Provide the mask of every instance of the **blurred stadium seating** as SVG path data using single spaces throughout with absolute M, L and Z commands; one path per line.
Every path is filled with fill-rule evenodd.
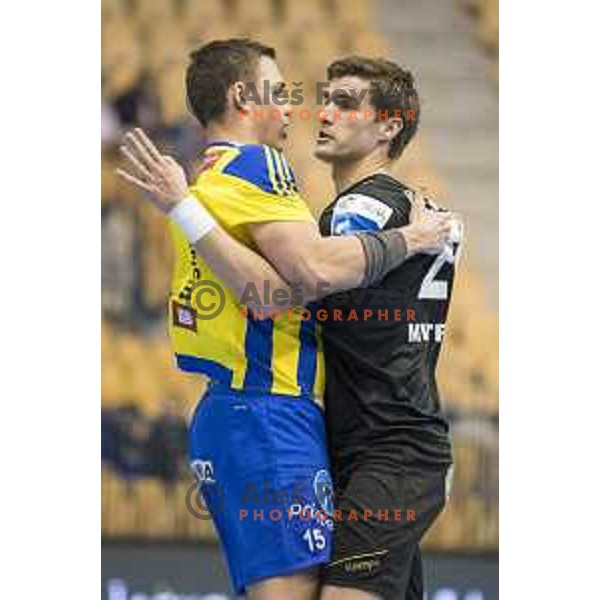
M 276 47 L 284 70 L 293 81 L 302 81 L 304 90 L 311 90 L 330 59 L 352 52 L 384 56 L 387 41 L 362 26 L 370 21 L 371 2 L 354 0 L 350 11 L 347 2 L 274 0 L 253 2 L 182 0 L 103 0 L 102 64 L 103 92 L 102 153 L 102 407 L 105 418 L 123 417 L 116 429 L 107 427 L 107 448 L 135 432 L 138 440 L 148 450 L 153 424 L 163 418 L 166 403 L 176 405 L 181 416 L 187 416 L 203 390 L 204 381 L 176 371 L 166 336 L 165 303 L 172 261 L 170 242 L 162 217 L 137 200 L 133 191 L 114 176 L 120 132 L 136 122 L 143 125 L 193 172 L 203 133 L 185 112 L 184 73 L 188 50 L 214 38 L 260 33 L 259 39 Z M 438 378 L 444 404 L 451 418 L 455 451 L 454 493 L 447 509 L 426 540 L 428 547 L 438 549 L 496 549 L 498 544 L 498 313 L 486 305 L 484 284 L 476 268 L 466 261 L 459 270 Z M 186 508 L 185 495 L 193 481 L 185 469 L 168 479 L 157 475 L 147 464 L 139 470 L 126 468 L 107 450 L 103 431 L 102 502 L 102 534 L 107 537 L 193 538 L 214 535 L 211 522 L 195 519 Z M 333 194 L 327 167 L 311 159 L 313 122 L 296 122 L 288 152 L 310 205 L 317 214 Z M 398 174 L 409 184 L 426 186 L 437 198 L 444 198 L 444 184 L 432 169 L 418 138 L 398 166 Z M 460 0 L 461 5 L 478 17 L 480 41 L 487 52 L 498 53 L 498 0 Z M 312 92 L 307 92 L 305 107 L 314 110 Z
M 491 71 L 492 78 L 498 87 L 499 83 L 499 0 L 459 0 L 464 7 L 477 21 L 477 40 L 493 60 Z

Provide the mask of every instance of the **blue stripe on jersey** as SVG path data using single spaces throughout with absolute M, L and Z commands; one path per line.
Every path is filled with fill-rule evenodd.
M 232 371 L 228 368 L 215 361 L 194 356 L 189 355 L 175 354 L 177 364 L 178 368 L 184 371 L 189 372 L 203 373 L 213 380 L 217 381 L 227 386 L 231 386 L 233 375 Z
M 245 354 L 247 362 L 247 366 L 244 381 L 244 389 L 260 389 L 270 394 L 273 380 L 272 365 L 274 321 L 269 318 L 263 319 L 253 318 L 250 310 L 246 320 L 247 324 L 245 342 Z
M 297 380 L 301 393 L 311 395 L 315 381 L 317 366 L 317 353 L 316 320 L 314 313 L 317 307 L 317 303 L 309 303 L 306 308 L 311 312 L 311 319 L 301 321 L 299 337 L 300 337 L 300 350 L 298 359 Z
M 270 178 L 267 163 L 267 159 L 265 153 L 265 147 L 261 145 L 245 145 L 238 148 L 240 152 L 222 171 L 223 174 L 234 176 L 252 183 L 266 192 L 273 194 L 277 193 Z
M 336 216 L 335 211 L 331 223 L 331 235 L 341 235 L 364 231 L 376 231 L 380 230 L 380 226 L 376 222 L 361 215 L 353 213 L 338 213 Z

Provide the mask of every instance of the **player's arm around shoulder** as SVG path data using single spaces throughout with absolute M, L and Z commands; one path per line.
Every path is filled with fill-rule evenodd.
M 392 209 L 373 199 L 369 199 L 378 205 L 376 211 L 365 212 L 368 207 L 363 206 L 365 198 L 348 198 L 348 203 L 339 202 L 339 229 L 334 225 L 331 237 L 323 237 L 313 220 L 301 223 L 280 221 L 253 224 L 250 229 L 252 236 L 263 254 L 287 281 L 301 285 L 306 302 L 338 291 L 358 287 L 367 287 L 379 281 L 388 273 L 413 254 L 430 250 L 439 251 L 447 239 L 449 230 L 448 216 L 435 216 L 427 209 L 423 197 L 418 194 L 408 211 L 410 215 L 409 224 L 381 231 L 390 214 L 381 214 L 381 208 L 386 208 L 391 215 Z M 372 228 L 364 225 L 372 220 L 376 226 Z M 383 217 L 383 221 L 376 223 L 378 217 Z
M 315 221 L 298 222 L 273 221 L 250 225 L 251 235 L 263 254 L 286 280 L 301 287 L 305 301 L 310 301 L 324 296 L 336 290 L 361 286 L 365 271 L 365 255 L 361 241 L 355 236 L 328 238 L 322 237 Z

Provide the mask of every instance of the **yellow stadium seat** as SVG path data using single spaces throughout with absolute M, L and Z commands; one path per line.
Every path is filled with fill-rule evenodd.
M 110 485 L 110 494 L 109 503 L 110 509 L 107 514 L 110 513 L 106 529 L 108 534 L 117 537 L 132 536 L 139 532 L 137 525 L 137 512 L 135 492 L 135 484 L 124 481 L 118 477 L 115 477 Z
M 240 29 L 242 33 L 253 34 L 260 39 L 260 35 L 256 36 L 256 32 L 262 32 L 262 28 L 269 27 L 274 21 L 273 3 L 269 0 L 255 0 L 252 2 L 240 2 L 236 3 L 235 8 L 234 21 L 236 25 Z
M 211 25 L 217 24 L 231 18 L 231 14 L 227 14 L 227 3 L 222 1 L 202 0 L 183 0 L 180 20 L 183 24 L 188 23 L 205 23 Z
M 164 22 L 173 18 L 174 14 L 174 7 L 175 3 L 171 0 L 137 0 L 134 4 L 134 8 L 133 17 L 138 27 L 142 27 L 148 23 Z
M 118 18 L 122 18 L 126 15 L 127 9 L 125 0 L 103 0 L 101 4 L 101 13 L 103 21 L 104 26 L 108 21 L 115 20 Z
M 155 87 L 160 103 L 160 114 L 162 122 L 169 126 L 175 126 L 181 124 L 188 116 L 188 112 L 185 100 L 185 94 L 181 93 L 174 93 L 173 90 L 181 90 L 185 84 L 185 74 L 186 64 L 179 62 L 164 65 L 159 72 L 155 74 Z
M 497 54 L 499 41 L 499 9 L 498 0 L 492 0 L 485 3 L 481 16 L 481 23 L 479 36 L 485 48 L 490 52 Z
M 112 516 L 115 509 L 114 495 L 115 491 L 115 481 L 116 477 L 111 470 L 105 467 L 102 467 L 101 472 L 101 532 L 103 536 L 112 534 L 113 532 L 111 528 L 112 524 Z
M 166 299 L 168 295 L 173 265 L 173 249 L 169 231 L 165 223 L 164 218 L 159 212 L 149 208 L 140 212 L 140 223 L 146 244 L 145 252 L 141 256 L 143 276 L 143 294 L 145 305 L 155 310 L 161 310 L 166 313 Z
M 342 51 L 351 54 L 356 54 L 367 55 L 373 57 L 385 57 L 388 53 L 388 48 L 387 43 L 383 37 L 371 31 L 359 31 L 351 33 L 352 35 L 343 36 L 342 41 L 343 42 Z
M 145 55 L 145 62 L 148 69 L 153 75 L 159 74 L 164 69 L 174 65 L 184 73 L 190 46 L 185 29 L 176 21 L 172 19 L 163 19 L 148 23 L 142 37 Z M 183 88 L 183 78 L 171 91 L 172 96 L 182 96 L 182 93 L 173 93 L 175 89 L 180 92 Z
M 497 501 L 494 502 L 489 504 L 487 509 L 486 520 L 485 524 L 487 529 L 486 544 L 489 549 L 499 548 L 499 521 L 500 517 L 499 512 L 499 505 Z
M 437 549 L 454 549 L 461 546 L 461 542 L 464 538 L 464 514 L 460 503 L 454 498 L 450 498 L 442 513 L 435 522 L 432 527 L 423 540 L 423 548 L 429 548 L 434 547 Z
M 466 519 L 466 525 L 464 535 L 466 544 L 475 549 L 484 549 L 490 545 L 489 532 L 489 528 L 487 525 L 487 507 L 485 501 L 480 497 L 476 495 L 471 495 L 466 498 L 464 503 Z
M 354 0 L 350 3 L 340 0 L 336 2 L 331 3 L 334 8 L 332 17 L 338 25 L 344 29 L 349 30 L 353 28 L 363 27 L 367 23 L 372 23 L 374 15 L 371 7 L 371 3 L 367 0 Z
M 116 165 L 111 161 L 103 160 L 101 164 L 101 195 L 102 203 L 114 202 L 117 196 L 118 180 L 115 170 Z
M 102 69 L 105 80 L 103 86 L 103 96 L 109 99 L 119 95 L 130 89 L 138 80 L 141 74 L 142 64 L 142 57 L 140 44 L 135 31 L 128 23 L 120 20 L 106 24 L 102 29 Z
M 300 2 L 293 0 L 286 0 L 284 7 L 284 17 L 287 29 L 296 32 L 301 32 L 305 34 L 309 31 L 322 28 L 328 24 L 328 15 L 324 8 L 322 0 L 303 0 Z
M 187 507 L 186 500 L 186 495 L 194 482 L 190 477 L 190 479 L 186 479 L 177 483 L 171 488 L 168 501 L 172 506 L 175 513 L 175 530 L 178 537 L 183 538 L 190 538 L 195 536 L 192 533 L 192 526 L 194 521 L 194 517 L 190 513 Z
M 173 504 L 169 502 L 165 487 L 163 483 L 156 479 L 146 479 L 138 482 L 138 510 L 140 514 L 140 527 L 142 532 L 150 537 L 165 538 L 173 535 L 175 530 L 176 516 Z

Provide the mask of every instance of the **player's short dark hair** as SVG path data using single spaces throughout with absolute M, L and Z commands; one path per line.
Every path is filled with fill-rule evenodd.
M 237 81 L 254 81 L 259 60 L 264 56 L 275 59 L 276 54 L 273 48 L 249 39 L 229 39 L 213 41 L 192 52 L 186 74 L 186 90 L 188 107 L 195 117 L 205 126 L 210 122 L 218 119 L 223 116 L 226 106 L 227 93 L 231 85 Z
M 375 59 L 358 56 L 353 56 L 335 61 L 328 66 L 327 75 L 329 80 L 335 79 L 347 76 L 355 76 L 371 82 L 373 93 L 371 99 L 371 103 L 377 111 L 387 111 L 391 115 L 398 109 L 403 121 L 403 126 L 401 130 L 390 142 L 388 156 L 393 159 L 398 158 L 415 135 L 418 126 L 420 114 L 420 103 L 413 76 L 409 71 L 390 61 L 383 59 Z M 407 118 L 409 109 L 415 112 L 411 114 L 414 118 Z

